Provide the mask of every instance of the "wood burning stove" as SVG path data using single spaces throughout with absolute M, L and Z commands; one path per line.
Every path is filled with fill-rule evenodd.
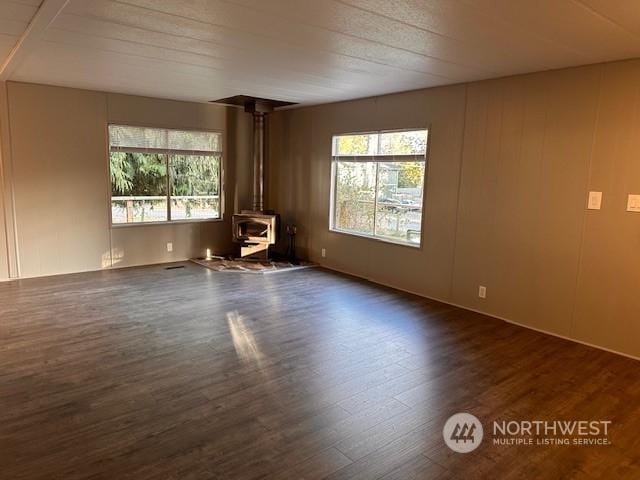
M 254 141 L 253 150 L 253 201 L 252 210 L 245 210 L 232 216 L 233 240 L 241 245 L 241 257 L 246 257 L 264 260 L 268 258 L 269 247 L 275 244 L 278 240 L 280 223 L 279 215 L 272 211 L 264 209 L 264 171 L 265 149 L 265 126 L 267 113 L 272 112 L 275 107 L 286 105 L 289 103 L 250 97 L 240 96 L 218 101 L 220 103 L 239 105 L 244 105 L 245 112 L 253 114 L 253 125 Z
M 264 259 L 268 258 L 268 250 L 271 245 L 275 245 L 278 238 L 279 230 L 279 215 L 270 213 L 263 213 L 252 211 L 243 211 L 242 213 L 233 215 L 233 240 L 238 243 L 241 243 L 241 257 L 259 257 Z

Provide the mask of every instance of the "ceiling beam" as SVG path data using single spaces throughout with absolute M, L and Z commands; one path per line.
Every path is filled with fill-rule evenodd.
M 9 80 L 11 75 L 28 56 L 36 45 L 38 44 L 47 28 L 61 12 L 70 0 L 44 0 L 29 24 L 6 59 L 0 68 L 0 81 L 4 81 Z

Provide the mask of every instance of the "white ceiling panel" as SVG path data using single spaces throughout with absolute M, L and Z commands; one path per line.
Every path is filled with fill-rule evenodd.
M 575 59 L 578 53 L 547 39 L 541 37 L 536 33 L 495 17 L 480 9 L 458 1 L 446 0 L 344 0 L 345 4 L 389 18 L 394 18 L 404 23 L 456 41 L 461 45 L 472 45 L 475 49 L 492 52 L 502 68 L 512 68 L 523 71 L 528 71 L 532 61 L 544 68 L 555 68 Z M 583 55 L 581 60 L 588 62 L 588 55 Z
M 639 39 L 604 17 L 596 11 L 585 7 L 585 4 L 571 0 L 547 0 L 525 1 L 501 0 L 463 0 L 468 4 L 483 11 L 502 21 L 507 21 L 520 28 L 535 32 L 538 37 L 550 40 L 558 45 L 580 53 L 590 55 L 591 61 L 603 61 L 609 59 L 609 55 L 614 51 L 620 56 L 626 58 L 640 54 Z M 631 3 L 624 0 L 609 0 L 606 9 L 614 4 Z
M 10 53 L 17 41 L 19 37 L 11 35 L 0 34 L 0 59 L 4 59 L 8 57 Z
M 634 0 L 614 2 L 610 0 L 580 0 L 580 3 L 589 8 L 596 14 L 622 28 L 632 34 L 637 38 L 640 34 L 640 2 Z
M 0 69 L 3 69 L 11 53 L 21 37 L 26 31 L 29 25 L 39 8 L 42 0 L 0 0 Z
M 42 4 L 42 0 L 10 0 L 14 3 L 32 6 L 37 8 Z
M 19 35 L 30 37 L 19 45 L 23 51 L 6 62 L 5 78 L 17 80 L 198 101 L 206 101 L 239 94 L 252 95 L 309 104 L 314 104 L 481 79 L 640 56 L 640 3 L 623 0 L 382 0 L 44 0 L 36 27 L 25 31 L 40 3 L 34 0 L 0 0 L 0 53 L 5 59 Z
M 22 35 L 26 28 L 38 9 L 38 5 L 31 5 L 12 0 L 0 0 L 0 34 L 18 36 Z
M 35 3 L 31 3 L 18 0 L 0 0 L 0 18 L 21 21 L 27 23 L 31 20 L 38 9 L 40 2 Z

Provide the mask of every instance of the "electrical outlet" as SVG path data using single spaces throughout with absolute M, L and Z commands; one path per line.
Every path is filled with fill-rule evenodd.
M 634 194 L 630 194 L 628 197 L 627 211 L 630 212 L 640 212 L 640 195 Z
M 587 208 L 590 210 L 599 210 L 601 209 L 602 199 L 602 192 L 591 191 L 589 194 L 588 200 L 588 204 Z
M 167 250 L 167 252 L 172 252 L 173 250 L 173 244 L 170 242 L 168 242 L 166 246 Z
M 322 258 L 326 258 L 326 249 L 324 248 L 321 249 L 321 254 Z
M 478 297 L 484 299 L 486 298 L 487 290 L 485 286 L 479 286 L 478 293 Z

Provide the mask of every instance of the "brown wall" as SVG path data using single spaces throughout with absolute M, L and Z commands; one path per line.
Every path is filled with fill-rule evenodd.
M 626 195 L 640 192 L 640 107 L 640 61 L 628 61 L 493 80 L 281 112 L 271 117 L 267 194 L 269 205 L 281 211 L 284 221 L 298 223 L 300 252 L 327 266 L 421 294 L 492 314 L 518 323 L 640 357 L 640 300 L 633 288 L 640 282 L 640 214 L 626 213 Z M 229 213 L 250 205 L 250 117 L 221 107 L 10 82 L 0 85 L 0 142 L 4 180 L 0 198 L 0 279 L 16 276 L 18 267 L 23 277 L 178 260 L 201 254 L 206 247 L 221 252 L 229 248 Z M 109 228 L 106 124 L 111 121 L 174 127 L 225 130 L 225 222 Z M 334 133 L 430 126 L 429 162 L 422 245 L 419 250 L 328 232 L 331 138 Z M 603 210 L 589 211 L 585 209 L 588 190 L 604 191 Z M 488 286 L 488 299 L 477 299 L 478 284 Z M 174 242 L 174 253 L 165 252 L 168 241 Z M 321 248 L 326 248 L 328 258 L 320 258 Z
M 431 297 L 481 311 L 535 328 L 631 355 L 640 356 L 640 300 L 634 289 L 640 282 L 640 214 L 625 212 L 628 193 L 640 193 L 640 105 L 640 61 L 626 61 L 473 83 L 280 112 L 271 119 L 269 193 L 270 204 L 284 214 L 284 221 L 298 224 L 300 251 L 323 265 Z M 328 231 L 332 134 L 368 130 L 420 127 L 431 127 L 422 248 L 418 250 Z M 586 211 L 588 190 L 604 191 L 603 210 Z M 477 297 L 478 285 L 488 286 L 488 297 L 484 301 Z M 321 258 L 321 248 L 326 248 L 327 258 Z
M 10 160 L 13 170 L 6 175 L 8 187 L 3 199 L 14 198 L 17 252 L 16 256 L 20 277 L 28 277 L 181 260 L 202 254 L 209 247 L 215 252 L 226 252 L 230 247 L 230 216 L 236 204 L 246 205 L 250 175 L 245 173 L 250 162 L 245 144 L 249 144 L 250 118 L 237 110 L 211 105 L 171 101 L 56 87 L 9 82 L 7 86 L 9 132 L 1 137 L 10 139 Z M 109 178 L 107 148 L 107 126 L 109 122 L 143 125 L 216 130 L 234 133 L 225 136 L 225 161 L 224 165 L 225 203 L 224 221 L 197 223 L 110 227 L 109 206 Z M 8 261 L 3 259 L 3 250 L 0 246 L 0 278 L 6 278 Z M 166 252 L 166 242 L 173 242 L 173 253 Z
M 7 112 L 6 103 L 6 86 L 4 82 L 0 82 L 0 280 L 5 279 L 9 277 L 7 242 L 6 222 L 5 207 L 6 209 L 5 194 L 5 188 L 4 183 L 5 173 L 2 159 L 6 156 L 5 149 L 8 149 L 8 145 L 3 141 L 4 137 L 2 131 L 5 126 L 6 120 L 3 114 Z

